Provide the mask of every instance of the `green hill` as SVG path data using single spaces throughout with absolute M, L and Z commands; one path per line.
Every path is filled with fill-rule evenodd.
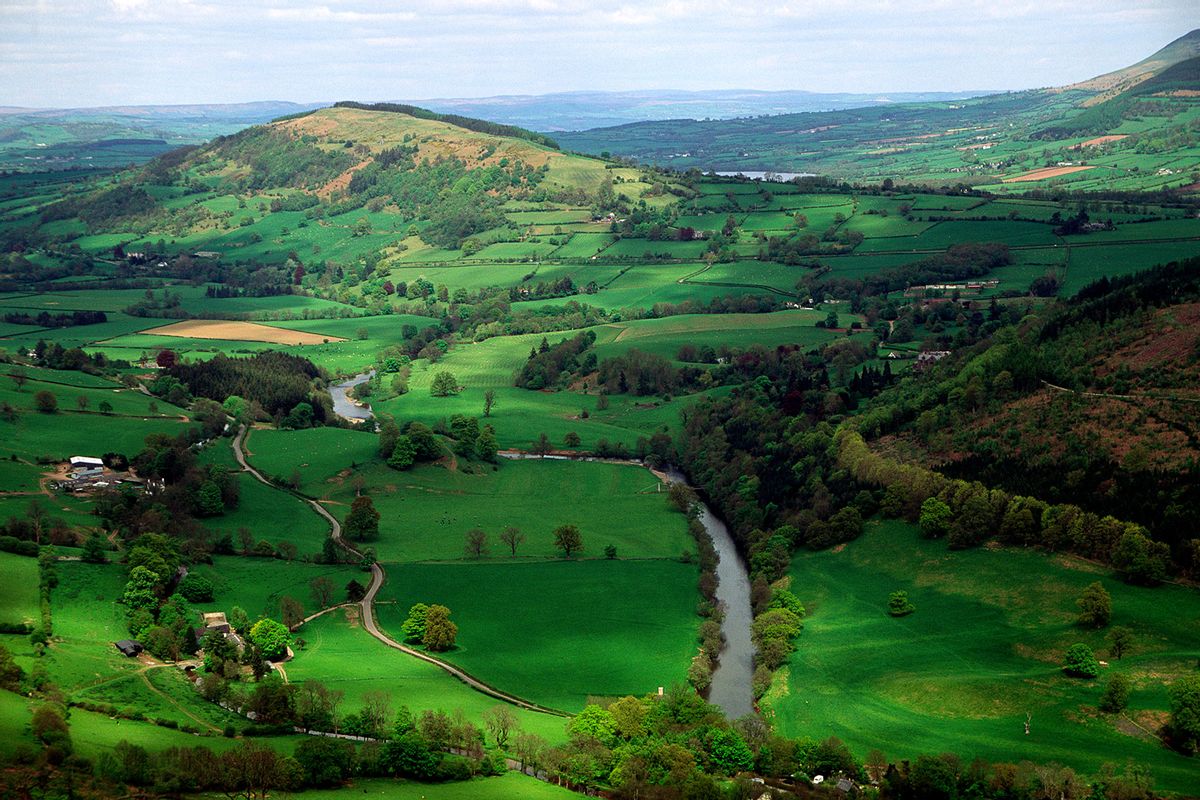
M 1195 123 L 1200 117 L 1200 31 L 1192 31 L 1136 65 L 1069 86 L 992 95 L 968 100 L 719 121 L 673 120 L 642 123 L 557 135 L 562 146 L 584 152 L 606 152 L 682 169 L 810 172 L 845 180 L 879 182 L 889 177 L 898 182 L 948 186 L 965 185 L 1001 192 L 1056 188 L 1117 192 L 1173 189 L 1197 182 L 1192 173 L 1200 169 L 1200 146 Z

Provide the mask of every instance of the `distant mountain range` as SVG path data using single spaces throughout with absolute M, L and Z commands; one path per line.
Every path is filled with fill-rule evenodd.
M 879 182 L 887 178 L 926 185 L 968 185 L 1002 192 L 1061 185 L 1087 191 L 1142 191 L 1200 185 L 1200 133 L 1194 123 L 1200 107 L 1200 29 L 1186 34 L 1135 65 L 1068 86 L 989 95 L 960 100 L 914 103 L 737 119 L 700 121 L 685 117 L 555 134 L 562 147 L 584 153 L 617 155 L 680 169 L 814 173 L 851 181 Z
M 478 98 L 442 98 L 414 100 L 414 104 L 437 111 L 478 117 L 546 132 L 572 131 L 644 121 L 681 118 L 698 120 L 827 111 L 915 102 L 949 101 L 969 98 L 988 93 L 983 91 L 851 94 L 798 91 L 717 90 L 702 91 L 647 90 L 621 92 L 581 91 L 534 95 L 512 95 Z

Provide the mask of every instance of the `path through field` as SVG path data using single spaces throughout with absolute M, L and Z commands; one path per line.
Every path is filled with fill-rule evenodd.
M 378 627 L 374 614 L 375 599 L 386 578 L 384 571 L 377 561 L 370 564 L 371 582 L 361 603 L 363 627 L 374 637 L 385 645 L 436 666 L 479 692 L 527 710 L 561 716 L 569 716 L 563 712 L 536 704 L 499 690 L 486 684 L 454 665 L 402 644 L 392 639 Z M 342 548 L 361 559 L 363 554 L 343 539 L 341 523 L 316 500 L 304 498 L 314 510 L 330 524 L 330 537 Z M 238 464 L 260 482 L 275 488 L 267 479 L 247 462 L 243 449 L 243 443 L 247 430 L 245 425 L 241 425 L 232 442 L 232 448 Z

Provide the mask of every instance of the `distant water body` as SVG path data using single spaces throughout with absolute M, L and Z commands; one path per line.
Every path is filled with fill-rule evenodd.
M 766 176 L 771 175 L 770 182 L 788 182 L 796 178 L 805 177 L 816 177 L 816 174 L 812 173 L 780 172 L 758 171 L 716 171 L 715 174 L 727 177 L 743 177 L 756 180 L 767 180 Z

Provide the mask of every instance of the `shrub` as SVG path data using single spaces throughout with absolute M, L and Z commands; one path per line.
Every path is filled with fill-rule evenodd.
M 1082 643 L 1076 643 L 1067 650 L 1062 668 L 1065 673 L 1070 676 L 1091 679 L 1097 677 L 1100 671 L 1099 663 L 1090 647 Z
M 1130 689 L 1129 679 L 1124 674 L 1115 674 L 1109 680 L 1098 704 L 1101 711 L 1108 713 L 1119 713 L 1125 709 L 1127 705 Z
M 893 592 L 889 595 L 888 610 L 888 614 L 894 617 L 901 617 L 913 613 L 916 609 L 914 605 L 910 602 L 906 591 L 898 590 Z

